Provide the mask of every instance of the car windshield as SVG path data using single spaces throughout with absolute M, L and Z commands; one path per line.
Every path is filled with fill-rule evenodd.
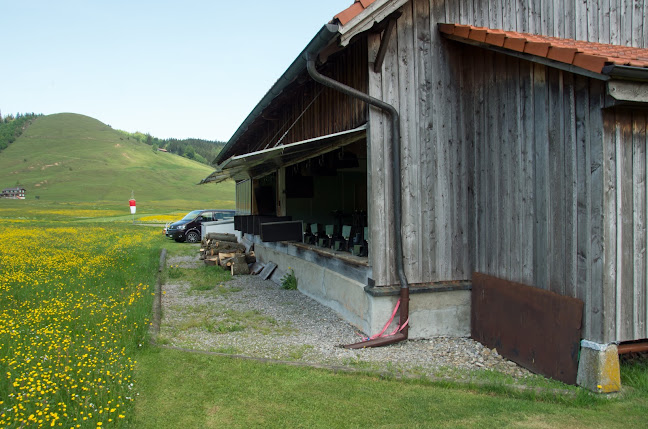
M 187 214 L 182 220 L 185 221 L 190 221 L 195 219 L 201 212 L 201 210 L 196 210 Z

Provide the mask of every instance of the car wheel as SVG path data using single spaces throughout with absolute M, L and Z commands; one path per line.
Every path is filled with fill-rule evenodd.
M 188 231 L 185 238 L 186 240 L 186 242 L 192 243 L 196 243 L 200 241 L 200 234 L 196 231 Z

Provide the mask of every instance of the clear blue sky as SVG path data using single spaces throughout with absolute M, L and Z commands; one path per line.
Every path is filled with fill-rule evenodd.
M 336 14 L 352 4 L 353 0 L 198 1 L 72 0 L 0 0 L 0 110 L 3 115 L 30 112 L 47 114 L 70 112 L 91 116 L 115 128 L 131 132 L 140 131 L 161 138 L 200 138 L 226 141 L 267 91 L 320 29 Z

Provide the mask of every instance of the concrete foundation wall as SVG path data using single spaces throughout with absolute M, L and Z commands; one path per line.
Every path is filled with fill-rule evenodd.
M 255 251 L 257 259 L 265 263 L 271 261 L 277 264 L 282 271 L 287 271 L 289 267 L 294 271 L 300 292 L 333 309 L 344 319 L 368 335 L 379 333 L 389 319 L 398 300 L 398 296 L 388 296 L 374 297 L 364 291 L 365 284 L 342 275 L 333 270 L 290 254 L 287 246 L 266 245 L 256 240 Z M 461 290 L 420 294 L 411 294 L 410 299 L 410 338 L 429 338 L 435 336 L 470 336 L 470 291 Z M 398 320 L 397 314 L 387 333 L 394 329 Z
M 471 304 L 471 291 L 464 290 L 460 291 L 452 291 L 410 295 L 410 317 L 411 321 L 410 338 L 427 338 L 437 336 L 456 336 L 465 337 L 470 336 Z
M 255 254 L 258 260 L 264 263 L 273 262 L 283 271 L 287 271 L 289 267 L 293 270 L 298 281 L 298 287 L 299 291 L 336 311 L 343 318 L 364 332 L 368 331 L 370 326 L 362 316 L 369 313 L 370 303 L 370 297 L 365 293 L 363 284 L 343 276 L 336 272 L 298 257 L 290 255 L 280 249 L 267 247 L 256 241 L 255 246 Z

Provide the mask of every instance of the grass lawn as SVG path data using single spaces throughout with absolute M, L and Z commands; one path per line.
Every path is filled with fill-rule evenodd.
M 385 378 L 369 374 L 349 374 L 309 368 L 295 367 L 149 347 L 140 353 L 136 373 L 140 394 L 136 403 L 135 425 L 140 428 L 297 427 L 527 427 L 542 428 L 565 427 L 645 427 L 648 408 L 648 391 L 628 387 L 621 396 L 605 398 L 583 392 L 574 396 L 551 396 L 501 389 L 494 386 L 471 387 L 418 380 L 402 380 Z

